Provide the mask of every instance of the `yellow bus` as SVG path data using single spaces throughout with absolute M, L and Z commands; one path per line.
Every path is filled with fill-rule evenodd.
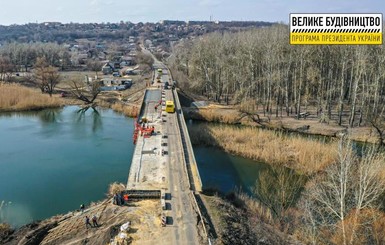
M 160 68 L 157 69 L 158 73 L 162 73 L 163 70 Z
M 175 111 L 175 107 L 173 101 L 166 101 L 166 107 L 165 111 L 169 113 L 174 113 Z

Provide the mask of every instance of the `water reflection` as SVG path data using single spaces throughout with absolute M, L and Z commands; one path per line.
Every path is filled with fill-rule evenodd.
M 86 111 L 79 112 L 79 107 L 70 106 L 60 109 L 35 112 L 13 113 L 0 113 L 0 204 L 3 199 L 7 204 L 0 208 L 0 219 L 13 225 L 18 226 L 34 220 L 44 218 L 78 208 L 80 204 L 102 199 L 109 183 L 127 181 L 127 172 L 130 166 L 134 147 L 131 138 L 126 135 L 133 135 L 133 120 L 125 117 L 110 110 L 98 110 L 90 108 Z
M 92 118 L 92 124 L 91 129 L 92 127 L 92 132 L 95 132 L 101 129 L 103 125 L 102 126 L 102 121 L 101 116 L 99 112 L 95 107 L 88 106 L 83 108 L 82 108 L 77 111 L 76 120 L 77 123 L 80 123 L 85 122 L 87 114 L 86 115 L 87 110 L 88 112 L 91 108 L 92 110 L 91 114 Z
M 260 171 L 268 167 L 267 164 L 236 156 L 230 154 L 215 148 L 199 146 L 193 145 L 194 153 L 197 162 L 200 175 L 205 189 L 213 188 L 225 193 L 232 191 L 236 189 L 241 189 L 248 194 L 252 194 L 256 179 L 258 178 Z
M 47 124 L 54 123 L 58 122 L 59 117 L 62 110 L 60 109 L 46 109 L 48 110 L 44 110 L 37 113 L 37 115 L 40 120 L 43 124 Z
M 93 114 L 92 112 L 93 119 L 93 123 L 92 128 L 93 132 L 95 132 L 99 129 L 102 128 L 102 122 L 100 114 L 94 107 L 93 110 Z

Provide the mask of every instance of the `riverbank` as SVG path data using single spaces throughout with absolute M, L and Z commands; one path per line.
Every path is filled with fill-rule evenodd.
M 217 193 L 211 193 L 201 194 L 202 199 L 208 211 L 208 213 L 215 228 L 214 236 L 215 244 L 221 245 L 222 244 L 300 244 L 302 244 L 292 236 L 280 231 L 276 226 L 277 225 L 270 211 L 255 200 L 243 194 L 233 192 L 225 196 Z
M 37 111 L 52 108 L 57 108 L 70 105 L 84 106 L 82 102 L 73 97 L 67 89 L 59 89 L 67 95 L 63 98 L 58 94 L 54 94 L 50 96 L 41 92 L 40 90 L 36 88 L 23 86 L 19 84 L 0 82 L 0 112 L 10 112 Z M 109 92 L 101 92 L 94 104 L 103 108 L 109 108 L 128 117 L 137 117 L 139 112 L 139 108 L 142 102 L 145 90 L 142 85 L 132 90 L 120 92 L 111 91 Z
M 250 113 L 242 105 L 236 106 L 229 106 L 213 104 L 198 108 L 194 107 L 184 107 L 183 110 L 188 120 L 189 119 L 210 122 L 251 126 L 276 130 L 281 130 L 287 132 L 296 132 L 307 135 L 312 135 L 332 137 L 337 137 L 341 134 L 349 133 L 349 139 L 360 142 L 369 143 L 378 143 L 379 138 L 376 130 L 368 126 L 355 127 L 348 130 L 348 128 L 344 126 L 340 126 L 335 122 L 331 121 L 327 122 L 320 122 L 315 111 L 311 111 L 310 115 L 306 119 L 302 118 L 298 120 L 296 118 L 288 116 L 277 117 L 273 116 L 264 116 L 262 112 L 254 113 Z
M 258 128 L 245 126 L 239 127 L 230 125 L 220 124 L 199 123 L 194 125 L 189 125 L 189 133 L 193 144 L 201 144 L 220 148 L 227 152 L 247 158 L 272 164 L 282 165 L 293 169 L 301 173 L 308 175 L 321 171 L 336 160 L 337 154 L 337 143 L 333 141 L 327 142 L 325 140 L 309 139 L 296 135 L 287 135 L 283 132 L 264 130 Z
M 65 244 L 109 244 L 118 234 L 122 225 L 128 222 L 131 223 L 126 239 L 120 239 L 121 242 L 126 241 L 128 242 L 123 244 L 141 244 L 141 242 L 146 242 L 146 237 L 157 236 L 161 237 L 162 228 L 160 224 L 160 205 L 157 201 L 147 200 L 136 202 L 132 202 L 126 205 L 118 206 L 111 203 L 111 199 L 105 199 L 86 208 L 83 212 L 76 210 L 64 215 L 58 215 L 48 219 L 31 223 L 14 230 L 10 230 L 7 235 L 0 236 L 0 244 L 9 245 L 46 244 L 44 245 Z M 86 215 L 92 219 L 93 215 L 97 216 L 98 225 L 94 227 L 86 227 L 85 220 Z
M 47 94 L 43 94 L 37 89 L 30 88 L 15 84 L 0 83 L 0 112 L 9 112 L 33 110 L 39 110 L 49 108 L 55 108 L 63 106 L 65 103 L 62 99 L 55 95 L 51 97 Z
M 122 206 L 118 206 L 111 203 L 111 199 L 106 199 L 85 208 L 84 213 L 77 209 L 64 215 L 58 215 L 48 219 L 31 223 L 14 230 L 9 230 L 7 234 L 3 236 L 0 229 L 0 244 L 11 245 L 44 244 L 44 245 L 65 244 L 110 244 L 112 239 L 119 244 L 148 244 L 147 238 L 155 236 L 159 238 L 159 244 L 168 244 L 168 240 L 164 237 L 163 230 L 167 228 L 161 227 L 161 206 L 158 200 L 147 200 L 132 202 Z M 215 244 L 237 244 L 241 241 L 253 242 L 253 244 L 299 244 L 298 241 L 274 228 L 273 222 L 267 214 L 262 214 L 261 209 L 257 210 L 254 202 L 234 196 L 227 197 L 215 195 L 201 195 L 212 219 L 215 227 Z M 95 214 L 98 218 L 98 227 L 86 228 L 84 221 L 86 216 L 92 217 Z M 130 228 L 125 239 L 118 236 L 121 226 L 130 221 Z M 254 219 L 249 219 L 251 214 Z

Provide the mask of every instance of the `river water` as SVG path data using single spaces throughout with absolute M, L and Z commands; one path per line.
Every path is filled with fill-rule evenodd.
M 110 183 L 115 181 L 126 183 L 134 146 L 132 142 L 133 126 L 133 120 L 125 117 L 110 110 L 100 110 L 96 112 L 90 109 L 84 113 L 78 113 L 79 107 L 70 106 L 62 109 L 23 113 L 6 113 L 0 114 L 0 202 L 4 201 L 3 206 L 0 211 L 0 221 L 6 221 L 16 226 L 79 208 L 80 204 L 103 199 Z
M 255 185 L 257 179 L 260 172 L 270 167 L 264 163 L 255 161 L 237 156 L 232 155 L 216 148 L 200 146 L 193 146 L 194 152 L 198 166 L 202 182 L 204 188 L 213 188 L 222 192 L 225 193 L 238 189 L 240 189 L 244 192 L 251 194 Z
M 133 119 L 127 118 L 110 110 L 104 110 L 100 109 L 96 112 L 90 109 L 84 113 L 78 112 L 79 108 L 75 106 L 69 106 L 62 109 L 48 110 L 37 112 L 11 113 L 0 113 L 0 203 L 4 201 L 3 206 L 0 210 L 0 222 L 8 222 L 15 226 L 19 226 L 26 223 L 77 209 L 82 203 L 87 204 L 104 198 L 109 184 L 116 181 L 126 183 L 134 147 L 132 142 L 133 128 Z M 223 192 L 227 192 L 239 187 L 247 193 L 251 192 L 260 171 L 267 168 L 266 164 L 260 163 L 228 154 L 220 150 L 208 147 L 193 146 L 204 188 L 215 188 Z

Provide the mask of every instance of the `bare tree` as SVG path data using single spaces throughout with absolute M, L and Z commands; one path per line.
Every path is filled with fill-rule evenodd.
M 287 209 L 295 205 L 306 182 L 306 177 L 297 173 L 293 170 L 282 166 L 274 166 L 270 168 L 263 171 L 259 174 L 257 182 L 256 181 L 254 192 L 258 199 L 274 213 L 276 218 L 281 222 L 283 221 Z
M 90 82 L 89 81 L 85 82 L 84 82 L 80 79 L 74 79 L 73 81 L 72 79 L 71 91 L 74 96 L 78 99 L 84 102 L 88 105 L 93 104 L 90 106 L 95 107 L 94 102 L 101 91 L 100 88 L 100 84 L 98 80 L 94 80 Z
M 57 68 L 48 65 L 48 64 L 45 59 L 46 58 L 38 58 L 36 64 L 35 63 L 34 76 L 36 81 L 38 85 L 43 93 L 48 93 L 51 97 L 53 93 L 56 86 L 60 81 L 60 75 Z
M 87 68 L 90 70 L 95 72 L 96 78 L 96 80 L 98 76 L 98 72 L 101 71 L 102 67 L 103 67 L 103 63 L 97 60 L 89 60 L 87 63 Z
M 136 63 L 144 66 L 144 71 L 150 71 L 154 62 L 154 60 L 152 56 L 151 55 L 140 52 L 141 53 L 138 53 L 135 59 L 136 59 Z
M 9 79 L 11 76 L 14 70 L 14 66 L 9 59 L 10 58 L 4 57 L 0 57 L 0 81 L 4 81 Z
M 274 109 L 276 117 L 282 114 L 284 106 L 286 110 L 286 117 L 294 113 L 299 119 L 301 111 L 316 108 L 316 114 L 323 121 L 335 120 L 339 125 L 347 127 L 369 125 L 375 115 L 381 112 L 381 107 L 385 102 L 385 86 L 383 82 L 385 78 L 385 49 L 381 46 L 306 46 L 291 46 L 287 43 L 288 27 L 283 25 L 278 25 L 272 27 L 234 33 L 211 33 L 193 41 L 189 41 L 175 46 L 172 61 L 173 74 L 183 77 L 187 89 L 205 96 L 209 100 L 222 102 L 224 97 L 224 102 L 242 103 L 248 101 L 262 107 L 264 115 L 270 117 Z
M 344 245 L 351 244 L 355 244 L 358 234 L 358 229 L 365 224 L 360 223 L 360 216 L 364 210 L 378 209 L 380 205 L 378 201 L 380 197 L 384 192 L 385 183 L 384 179 L 380 176 L 381 171 L 384 167 L 384 156 L 376 154 L 375 148 L 371 148 L 365 152 L 363 157 L 359 158 L 353 153 L 351 143 L 341 139 L 338 151 L 338 161 L 326 169 L 324 175 L 314 180 L 312 186 L 307 189 L 305 205 L 307 217 L 307 225 L 316 226 L 321 230 L 326 228 Z

